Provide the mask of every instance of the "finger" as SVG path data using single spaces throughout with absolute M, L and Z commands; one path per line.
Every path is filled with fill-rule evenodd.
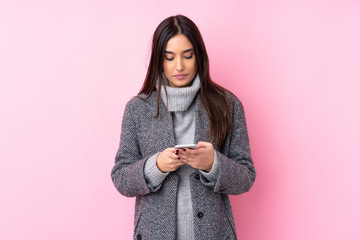
M 181 165 L 188 164 L 190 165 L 190 162 L 186 161 L 188 160 L 182 159 L 179 161 L 183 164 Z
M 180 153 L 180 152 L 177 148 L 174 153 L 177 157 Z
M 180 160 L 175 160 L 177 161 L 173 163 L 173 168 L 176 169 L 182 166 L 183 165 L 187 164 L 186 163 Z
M 177 167 L 181 166 L 185 164 L 186 164 L 186 162 L 181 160 L 177 160 L 177 162 L 175 163 Z
M 182 163 L 182 162 L 179 157 L 172 157 L 168 158 L 168 164 L 172 166 L 177 166 Z
M 175 154 L 173 155 L 172 156 L 173 161 L 178 162 L 180 161 L 181 163 L 183 158 L 180 154 L 176 155 Z
M 183 151 L 179 151 L 178 155 L 183 156 L 191 156 L 193 157 L 197 155 L 197 149 L 188 149 L 190 150 Z
M 190 156 L 182 154 L 179 153 L 178 155 L 174 155 L 176 160 L 179 161 L 179 160 L 182 161 L 182 160 L 190 158 Z
M 183 156 L 186 152 L 181 149 L 177 149 L 174 155 L 177 157 L 175 158 Z
M 193 158 L 191 156 L 187 155 L 182 155 L 181 157 L 180 155 L 180 160 L 188 164 L 192 162 L 193 162 Z

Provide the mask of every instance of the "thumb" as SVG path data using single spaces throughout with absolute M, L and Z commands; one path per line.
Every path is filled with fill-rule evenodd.
M 201 141 L 200 140 L 197 144 L 197 148 L 207 148 L 210 146 L 208 145 L 212 143 Z

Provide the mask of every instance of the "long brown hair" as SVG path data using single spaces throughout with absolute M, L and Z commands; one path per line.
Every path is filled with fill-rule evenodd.
M 216 147 L 220 150 L 228 132 L 231 128 L 232 122 L 230 106 L 226 98 L 225 89 L 212 81 L 210 76 L 209 67 L 209 61 L 204 42 L 197 26 L 188 18 L 182 15 L 175 15 L 167 18 L 160 23 L 153 34 L 151 57 L 145 80 L 139 94 L 145 93 L 149 98 L 156 87 L 156 82 L 159 78 L 159 90 L 164 82 L 162 77 L 164 56 L 165 48 L 167 43 L 170 38 L 178 34 L 182 34 L 186 36 L 193 45 L 197 68 L 201 84 L 200 92 L 201 96 L 201 101 L 207 112 L 210 122 L 210 126 L 209 133 L 212 140 L 215 140 Z M 157 109 L 156 118 L 159 114 L 160 90 L 157 94 Z

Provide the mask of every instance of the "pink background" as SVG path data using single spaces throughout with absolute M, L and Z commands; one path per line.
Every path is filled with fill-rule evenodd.
M 122 116 L 126 102 L 139 91 L 144 78 L 148 61 L 152 33 L 161 20 L 173 14 L 182 13 L 193 19 L 202 32 L 209 54 L 213 79 L 235 93 L 242 101 L 245 107 L 253 156 L 258 174 L 255 184 L 249 193 L 231 198 L 239 238 L 249 240 L 360 239 L 360 160 L 359 156 L 360 138 L 360 2 L 355 0 L 231 1 L 117 1 L 91 0 L 47 1 L 3 0 L 0 4 L 0 147 L 0 240 L 132 239 L 134 199 L 121 196 L 113 186 L 110 175 L 119 141 Z

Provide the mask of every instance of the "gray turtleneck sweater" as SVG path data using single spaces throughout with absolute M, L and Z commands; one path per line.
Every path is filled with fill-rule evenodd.
M 173 88 L 167 85 L 162 87 L 161 90 L 161 98 L 172 114 L 172 117 L 176 144 L 185 144 L 194 143 L 195 123 L 195 103 L 194 98 L 200 88 L 200 80 L 197 74 L 190 87 Z M 188 165 L 184 165 L 176 170 L 180 180 L 179 183 L 177 199 L 177 240 L 194 240 L 193 212 L 191 198 L 189 175 L 197 170 Z M 159 152 L 148 159 L 146 162 L 144 170 L 146 179 L 151 188 L 155 188 L 160 185 L 169 173 L 164 173 L 159 170 L 156 164 L 156 160 Z M 200 170 L 201 174 L 210 181 L 215 181 L 218 173 L 218 161 L 215 153 L 213 166 L 210 172 L 205 172 Z M 166 88 L 168 99 L 166 96 L 164 87 Z

